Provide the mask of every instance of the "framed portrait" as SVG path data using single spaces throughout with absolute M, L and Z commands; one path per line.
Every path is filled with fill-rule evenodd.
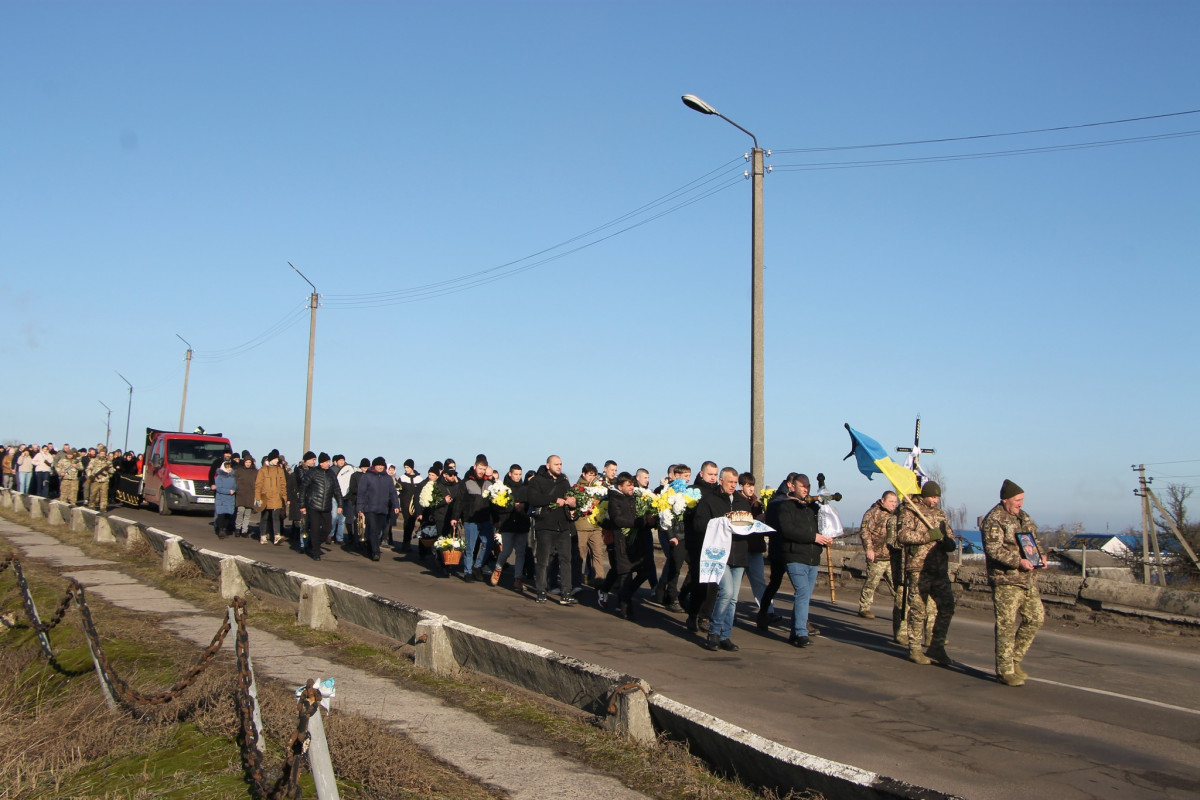
M 1022 557 L 1031 562 L 1036 570 L 1046 566 L 1033 533 L 1021 532 L 1016 535 L 1018 544 L 1022 553 Z

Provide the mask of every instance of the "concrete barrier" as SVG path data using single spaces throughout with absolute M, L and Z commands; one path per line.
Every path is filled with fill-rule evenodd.
M 1151 611 L 1157 617 L 1179 621 L 1200 622 L 1200 593 L 1088 577 L 1080 592 L 1080 598 L 1099 608 L 1132 613 Z
M 57 526 L 68 524 L 71 513 L 71 506 L 56 500 L 50 501 L 47 516 L 47 520 L 49 524 Z
M 28 513 L 31 519 L 45 519 L 47 511 L 47 500 L 38 496 L 28 496 Z
M 333 631 L 337 629 L 337 620 L 330 607 L 330 594 L 325 582 L 321 580 L 316 579 L 303 582 L 297 612 L 297 622 L 317 630 L 328 631 Z

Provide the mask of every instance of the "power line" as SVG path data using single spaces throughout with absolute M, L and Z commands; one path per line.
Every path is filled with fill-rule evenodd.
M 261 333 L 251 339 L 227 349 L 211 351 L 196 351 L 193 356 L 194 360 L 210 363 L 218 363 L 244 354 L 251 351 L 282 334 L 297 324 L 305 315 L 309 308 L 308 299 L 305 303 L 290 310 L 285 316 Z
M 772 168 L 776 171 L 807 171 L 894 166 L 1015 156 L 1112 146 L 1135 143 L 1173 139 L 1200 135 L 1200 129 L 1182 132 L 1069 144 L 963 154 L 872 160 L 866 161 L 818 162 L 795 164 L 774 164 Z
M 895 147 L 928 144 L 934 144 L 1055 132 L 1129 123 L 1190 115 L 1200 114 L 1200 109 L 1105 121 L 1009 132 L 929 139 L 859 145 L 786 149 L 773 149 L 774 153 L 794 153 L 823 152 Z
M 1160 462 L 1148 462 L 1143 465 L 1145 466 L 1170 465 L 1176 464 L 1195 463 L 1200 463 L 1200 459 L 1188 459 L 1186 460 Z

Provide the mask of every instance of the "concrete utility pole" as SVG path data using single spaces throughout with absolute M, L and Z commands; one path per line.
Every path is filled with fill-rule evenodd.
M 1145 465 L 1136 465 L 1131 467 L 1134 471 L 1139 473 L 1139 487 L 1133 493 L 1141 498 L 1143 535 L 1142 536 L 1143 580 L 1146 585 L 1151 583 L 1152 562 L 1157 569 L 1159 586 L 1165 585 L 1165 580 L 1163 564 L 1150 504 L 1149 480 L 1145 477 Z
M 106 423 L 106 429 L 105 444 L 106 450 L 109 448 L 111 431 L 111 416 L 112 410 L 102 401 L 97 401 L 107 410 Z
M 131 413 L 132 396 L 134 387 L 121 373 L 116 372 L 121 379 L 126 382 L 129 388 L 128 397 L 127 414 L 127 418 L 125 434 L 124 450 L 128 450 L 128 441 Z
M 1139 489 L 1133 493 L 1142 497 L 1144 521 L 1144 531 L 1148 529 L 1152 533 L 1154 550 L 1159 569 L 1159 581 L 1162 586 L 1164 582 L 1161 555 L 1158 545 L 1156 529 L 1152 516 L 1150 505 L 1151 501 L 1161 514 L 1165 523 L 1170 529 L 1189 558 L 1194 568 L 1200 571 L 1200 560 L 1187 541 L 1173 519 L 1167 512 L 1149 485 L 1154 478 L 1144 478 L 1145 465 L 1136 465 L 1131 468 L 1139 473 Z M 1143 555 L 1145 558 L 1145 534 L 1143 540 Z M 1148 569 L 1146 577 L 1148 583 Z
M 765 371 L 764 289 L 763 178 L 767 171 L 764 167 L 764 150 L 760 148 L 754 134 L 726 117 L 697 96 L 689 94 L 681 98 L 686 106 L 703 114 L 717 116 L 750 136 L 753 141 L 753 150 L 746 156 L 751 162 L 751 169 L 745 175 L 752 179 L 752 298 L 751 417 L 751 471 L 761 483 L 765 478 L 765 410 L 764 393 Z
M 187 345 L 185 371 L 179 426 L 176 430 L 184 431 L 184 425 L 190 367 L 193 354 L 192 346 L 181 335 L 177 334 L 175 335 Z
M 319 295 L 315 286 L 289 261 L 289 266 L 308 283 L 313 290 L 310 296 L 310 330 L 308 354 L 306 401 L 302 451 L 307 452 L 310 448 L 311 417 L 312 411 L 312 397 L 315 349 L 315 335 L 316 317 L 319 300 Z

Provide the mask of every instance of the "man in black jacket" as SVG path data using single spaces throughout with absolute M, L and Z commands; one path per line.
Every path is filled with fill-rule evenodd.
M 389 515 L 398 513 L 399 503 L 395 482 L 386 472 L 386 459 L 377 456 L 371 463 L 371 469 L 362 475 L 357 487 L 358 491 L 356 502 L 358 513 L 362 515 L 365 523 L 365 536 L 368 553 L 373 561 L 380 561 L 380 544 L 384 529 Z
M 571 483 L 562 475 L 562 459 L 556 455 L 551 455 L 528 484 L 527 495 L 530 509 L 536 519 L 537 591 L 536 602 L 545 604 L 547 597 L 547 573 L 551 555 L 558 554 L 561 591 L 559 603 L 568 606 L 578 604 L 571 594 L 572 552 L 572 537 L 573 523 L 570 517 L 570 510 L 576 506 L 576 499 L 567 495 Z
M 679 592 L 678 602 L 689 611 L 688 631 L 693 632 L 697 630 L 697 621 L 689 619 L 697 612 L 692 610 L 694 602 L 697 610 L 702 606 L 707 595 L 703 587 L 698 586 L 699 565 L 701 558 L 700 552 L 703 538 L 703 529 L 698 540 L 692 540 L 695 508 L 684 513 L 684 539 L 678 544 L 684 548 L 688 566 L 688 574 Z M 702 498 L 719 489 L 718 478 L 719 473 L 716 463 L 711 461 L 704 461 L 692 487 L 699 490 Z M 711 602 L 708 607 L 711 612 Z
M 300 513 L 306 518 L 309 531 L 309 551 L 312 558 L 317 561 L 321 560 L 322 549 L 332 529 L 333 510 L 342 511 L 342 495 L 336 474 L 330 469 L 331 459 L 327 453 L 322 452 L 317 460 L 318 466 L 307 470 L 303 490 Z
M 775 564 L 781 561 L 786 563 L 786 570 L 794 588 L 792 632 L 788 642 L 797 647 L 807 647 L 811 643 L 808 623 L 809 605 L 818 575 L 823 548 L 831 544 L 833 540 L 818 533 L 816 500 L 810 497 L 810 481 L 805 474 L 793 473 L 787 477 L 788 496 L 777 500 L 774 496 L 767 507 L 766 523 L 776 531 L 770 535 L 772 562 L 772 583 L 776 583 L 775 576 Z M 764 594 L 763 607 L 767 607 L 769 600 Z

